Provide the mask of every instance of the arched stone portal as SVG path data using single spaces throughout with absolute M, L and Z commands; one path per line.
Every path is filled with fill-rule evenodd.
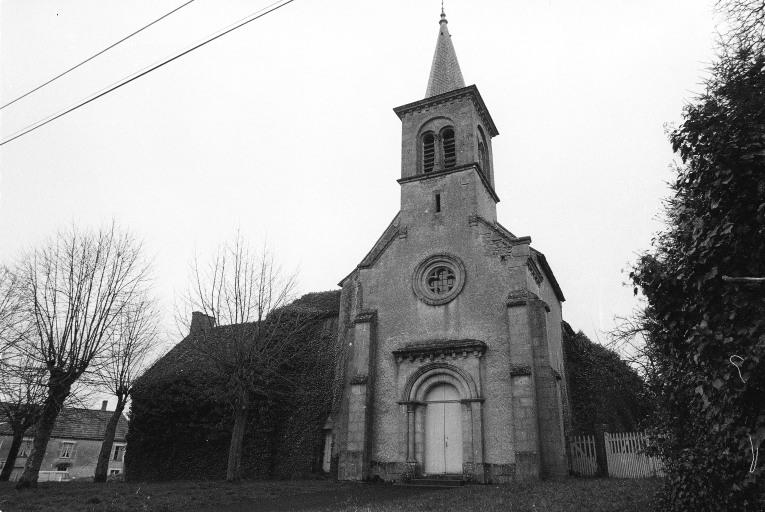
M 407 461 L 414 474 L 449 474 L 458 473 L 479 481 L 483 481 L 483 454 L 481 398 L 473 378 L 468 373 L 456 366 L 445 362 L 433 362 L 420 367 L 406 380 L 401 403 L 407 407 Z

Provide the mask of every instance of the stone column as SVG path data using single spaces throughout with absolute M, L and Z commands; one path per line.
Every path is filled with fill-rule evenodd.
M 471 423 L 472 449 L 473 479 L 479 483 L 485 483 L 484 450 L 482 416 L 482 399 L 464 400 L 470 409 Z
M 406 404 L 407 416 L 407 457 L 406 459 L 407 463 L 414 464 L 416 463 L 415 445 L 415 419 L 416 405 L 412 403 Z

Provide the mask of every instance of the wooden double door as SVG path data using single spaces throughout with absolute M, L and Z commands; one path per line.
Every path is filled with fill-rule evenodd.
M 462 408 L 458 391 L 454 386 L 447 384 L 438 384 L 429 390 L 425 399 L 426 404 L 425 427 L 425 474 L 462 474 Z

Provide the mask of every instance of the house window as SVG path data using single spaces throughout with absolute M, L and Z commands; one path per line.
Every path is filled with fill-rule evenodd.
M 423 172 L 428 173 L 433 171 L 435 163 L 435 135 L 432 133 L 425 133 L 422 138 L 423 164 Z
M 117 461 L 122 462 L 124 459 L 125 449 L 125 445 L 115 445 L 114 448 L 112 458 L 113 461 Z
M 32 441 L 30 440 L 24 440 L 21 445 L 17 456 L 25 458 L 30 456 L 32 445 Z
M 68 463 L 60 463 L 56 465 L 56 471 L 68 471 L 68 469 L 71 465 Z
M 117 475 L 121 473 L 121 470 L 117 469 L 111 469 L 109 472 L 110 475 Z
M 444 159 L 443 164 L 443 169 L 448 169 L 454 167 L 456 164 L 456 157 L 455 136 L 453 128 L 446 128 L 441 133 L 443 149 L 443 155 Z
M 74 442 L 62 442 L 61 447 L 60 454 L 59 458 L 71 458 L 74 450 Z

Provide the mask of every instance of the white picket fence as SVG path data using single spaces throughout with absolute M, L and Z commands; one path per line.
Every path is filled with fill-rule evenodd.
M 664 477 L 663 466 L 659 458 L 645 455 L 645 450 L 649 444 L 646 434 L 639 432 L 631 432 L 627 433 L 604 433 L 609 477 L 628 478 Z
M 597 460 L 594 435 L 580 435 L 578 436 L 570 436 L 569 440 L 570 446 L 570 457 L 569 462 L 571 472 L 578 476 L 594 476 L 597 472 Z
M 664 476 L 662 462 L 657 458 L 646 455 L 645 450 L 648 445 L 648 440 L 645 434 L 640 432 L 631 432 L 627 433 L 604 433 L 605 451 L 608 477 L 631 478 L 660 477 Z M 598 468 L 596 446 L 596 440 L 594 435 L 569 436 L 570 455 L 569 460 L 569 467 L 572 474 L 579 476 L 596 476 Z
M 48 481 L 53 482 L 60 482 L 72 480 L 70 474 L 66 471 L 39 471 L 38 476 L 38 482 L 44 482 Z

